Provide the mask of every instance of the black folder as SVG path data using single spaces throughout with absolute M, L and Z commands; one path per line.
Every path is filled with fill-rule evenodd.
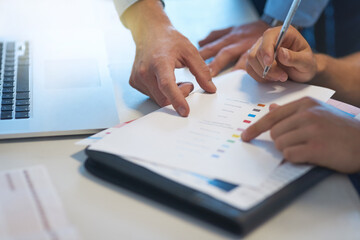
M 243 211 L 216 199 L 206 194 L 178 183 L 160 175 L 148 169 L 126 160 L 118 156 L 107 153 L 86 149 L 86 153 L 88 157 L 85 163 L 85 168 L 93 174 L 105 180 L 161 203 L 201 219 L 207 222 L 237 235 L 244 236 L 264 222 L 282 209 L 298 196 L 332 173 L 332 171 L 324 168 L 316 167 L 296 180 L 291 182 L 277 192 L 249 210 Z

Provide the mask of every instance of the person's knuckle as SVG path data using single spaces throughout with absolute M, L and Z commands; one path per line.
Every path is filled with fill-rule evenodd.
M 159 106 L 163 107 L 167 105 L 168 105 L 168 101 L 166 97 L 160 97 L 157 101 L 157 102 Z
M 138 74 L 140 78 L 145 79 L 147 77 L 148 71 L 147 67 L 143 64 L 142 64 L 138 67 L 137 71 L 137 75 Z
M 225 56 L 229 56 L 233 55 L 233 51 L 230 47 L 226 47 L 224 48 L 220 51 L 221 56 L 222 55 Z
M 154 56 L 154 57 L 151 64 L 150 70 L 156 75 L 162 72 L 163 72 L 164 69 L 168 69 L 169 68 L 168 63 L 164 57 L 162 56 Z
M 306 96 L 307 97 L 303 97 L 300 99 L 298 101 L 300 105 L 300 109 L 299 107 L 298 111 L 309 111 L 309 109 L 313 108 L 315 106 L 320 104 L 316 101 L 318 100 L 313 99 L 312 97 Z
M 304 96 L 306 97 L 303 97 L 299 100 L 301 100 L 303 104 L 310 104 L 314 103 L 314 99 L 308 96 Z
M 186 53 L 185 57 L 187 57 L 186 55 L 188 54 L 192 57 L 200 55 L 199 54 L 198 50 L 191 44 L 188 44 L 186 48 L 187 49 L 187 53 Z
M 255 53 L 256 54 L 253 54 L 257 56 L 255 57 L 261 61 L 263 61 L 264 57 L 266 54 L 265 50 L 264 49 L 260 47 Z
M 245 66 L 245 68 L 248 73 L 252 72 L 252 70 L 251 61 L 252 61 L 249 57 L 246 61 Z
M 136 74 L 132 73 L 129 79 L 129 85 L 132 87 L 136 89 L 138 89 L 138 85 L 139 85 L 137 81 Z
M 167 91 L 169 89 L 170 85 L 170 84 L 169 80 L 163 77 L 164 78 L 159 78 L 158 81 L 158 85 L 160 90 L 163 91 Z
M 271 112 L 270 112 L 266 115 L 264 116 L 264 120 L 269 123 L 275 123 L 277 118 L 276 114 L 274 114 L 278 111 L 275 110 Z
M 131 87 L 136 88 L 137 86 L 135 81 L 134 78 L 130 78 L 129 83 L 129 84 Z
M 314 113 L 310 111 L 306 110 L 307 111 L 303 111 L 298 114 L 299 119 L 302 119 L 304 123 L 308 123 L 310 125 L 314 125 L 315 119 L 316 117 Z
M 252 77 L 257 81 L 259 81 L 259 80 L 255 72 L 252 67 L 250 62 L 248 61 L 246 61 L 245 66 L 245 68 L 248 74 Z
M 257 124 L 253 124 L 251 127 L 251 131 L 256 134 L 263 132 L 263 127 L 262 123 L 255 123 Z
M 159 65 L 160 67 L 162 63 L 163 63 L 165 58 L 167 58 L 162 54 L 164 53 L 156 53 L 158 54 L 153 54 L 151 57 L 150 63 L 150 67 L 152 67 L 156 69 L 158 69 Z
M 208 66 L 204 64 L 202 64 L 198 67 L 199 73 L 199 75 L 202 77 L 210 78 L 210 70 Z
M 316 153 L 324 151 L 329 151 L 326 149 L 322 149 L 321 144 L 315 143 L 311 143 L 309 144 L 308 145 L 308 150 L 311 152 L 315 155 L 317 155 Z M 321 161 L 320 162 L 320 158 L 314 157 L 310 158 L 308 158 L 307 157 L 306 162 L 316 165 L 319 165 Z
M 311 121 L 309 126 L 307 130 L 308 134 L 314 136 L 314 137 L 321 136 L 325 129 L 326 132 L 326 130 L 324 126 L 322 121 L 321 120 L 319 121 L 316 115 L 313 114 L 311 117 L 310 121 Z
M 299 64 L 299 61 L 296 60 L 296 58 L 294 58 L 292 54 L 287 54 L 287 56 L 285 62 L 295 64 Z
M 201 53 L 204 54 L 204 53 L 207 54 L 211 53 L 215 51 L 215 47 L 213 43 L 211 43 L 205 46 L 200 49 Z
M 270 131 L 270 136 L 274 141 L 276 139 L 277 135 L 276 129 L 275 128 L 271 128 Z
M 252 67 L 256 62 L 257 61 L 256 54 L 254 51 L 251 51 L 248 55 L 247 60 L 247 64 L 251 66 Z
M 286 148 L 282 151 L 283 153 L 283 155 L 284 159 L 285 159 L 290 162 L 295 162 L 295 160 L 296 154 L 291 149 L 287 148 Z
M 279 149 L 277 150 L 281 151 L 283 150 L 284 142 L 282 138 L 280 136 L 278 139 L 277 137 L 274 141 L 274 142 L 276 149 Z
M 231 33 L 227 35 L 224 40 L 228 43 L 232 43 L 237 41 L 238 40 L 238 36 L 236 34 L 232 33 Z
M 265 30 L 263 34 L 264 36 L 271 35 L 273 31 L 273 29 L 271 28 L 269 28 Z

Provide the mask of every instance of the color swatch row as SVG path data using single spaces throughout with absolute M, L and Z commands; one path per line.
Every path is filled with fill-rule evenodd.
M 223 154 L 227 151 L 226 150 L 230 148 L 231 144 L 235 143 L 238 139 L 239 141 L 241 137 L 241 132 L 242 132 L 246 129 L 244 128 L 240 128 L 240 127 L 236 129 L 236 133 L 235 131 L 230 138 L 225 141 L 227 142 L 223 144 L 217 149 L 216 153 L 214 153 L 210 156 L 213 158 L 220 158 L 222 154 Z M 250 113 L 247 114 L 247 118 L 243 120 L 243 123 L 250 124 L 252 121 L 257 115 L 257 113 L 261 112 L 263 108 L 265 108 L 266 105 L 265 104 L 261 104 L 259 103 L 252 109 Z

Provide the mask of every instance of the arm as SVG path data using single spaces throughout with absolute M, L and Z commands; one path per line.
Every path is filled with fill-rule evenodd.
M 306 41 L 296 29 L 290 27 L 284 39 L 282 46 L 278 51 L 277 57 L 275 62 L 273 62 L 274 56 L 274 48 L 277 37 L 280 31 L 280 26 L 266 31 L 253 47 L 249 54 L 247 65 L 247 71 L 254 79 L 260 82 L 277 81 L 286 81 L 288 78 L 298 82 L 308 82 L 315 85 L 327 87 L 336 90 L 335 98 L 342 101 L 347 102 L 356 106 L 360 106 L 360 80 L 358 76 L 360 76 L 360 52 L 341 59 L 337 59 L 321 54 L 314 54 Z M 273 64 L 267 76 L 262 79 L 262 74 L 265 66 Z
M 330 88 L 336 90 L 334 98 L 351 104 L 360 107 L 360 53 L 356 53 L 346 57 L 338 59 L 333 58 L 329 56 L 321 54 L 316 54 L 315 56 L 317 60 L 317 72 L 315 76 L 309 83 L 316 85 Z
M 182 116 L 187 116 L 189 113 L 189 106 L 184 98 L 192 91 L 193 87 L 191 83 L 176 84 L 174 70 L 176 68 L 187 66 L 203 89 L 212 93 L 216 91 L 216 86 L 212 83 L 209 70 L 196 49 L 189 40 L 179 33 L 172 25 L 164 11 L 161 1 L 157 0 L 141 0 L 131 5 L 121 16 L 123 22 L 130 30 L 136 45 L 136 54 L 130 79 L 130 85 L 141 92 L 149 96 L 161 106 L 172 104 L 177 112 Z

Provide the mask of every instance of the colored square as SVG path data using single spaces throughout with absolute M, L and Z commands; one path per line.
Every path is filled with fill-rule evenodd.
M 219 158 L 219 155 L 215 154 L 213 154 L 212 157 L 215 158 Z
M 242 121 L 245 123 L 251 123 L 251 121 L 247 120 Z
M 229 145 L 225 144 L 223 144 L 222 147 L 227 148 L 229 148 Z
M 222 149 L 218 149 L 217 152 L 224 153 L 224 150 Z
M 245 131 L 245 129 L 241 128 L 237 128 L 237 131 Z
M 249 117 L 253 117 L 253 118 L 257 116 L 253 114 L 248 114 Z
M 258 104 L 257 106 L 261 107 L 265 107 L 265 104 Z
M 231 143 L 235 143 L 235 141 L 233 140 L 227 140 L 227 142 Z
M 235 138 L 240 138 L 240 135 L 234 134 L 231 136 Z
M 251 111 L 260 112 L 260 109 L 257 109 L 255 108 Z

